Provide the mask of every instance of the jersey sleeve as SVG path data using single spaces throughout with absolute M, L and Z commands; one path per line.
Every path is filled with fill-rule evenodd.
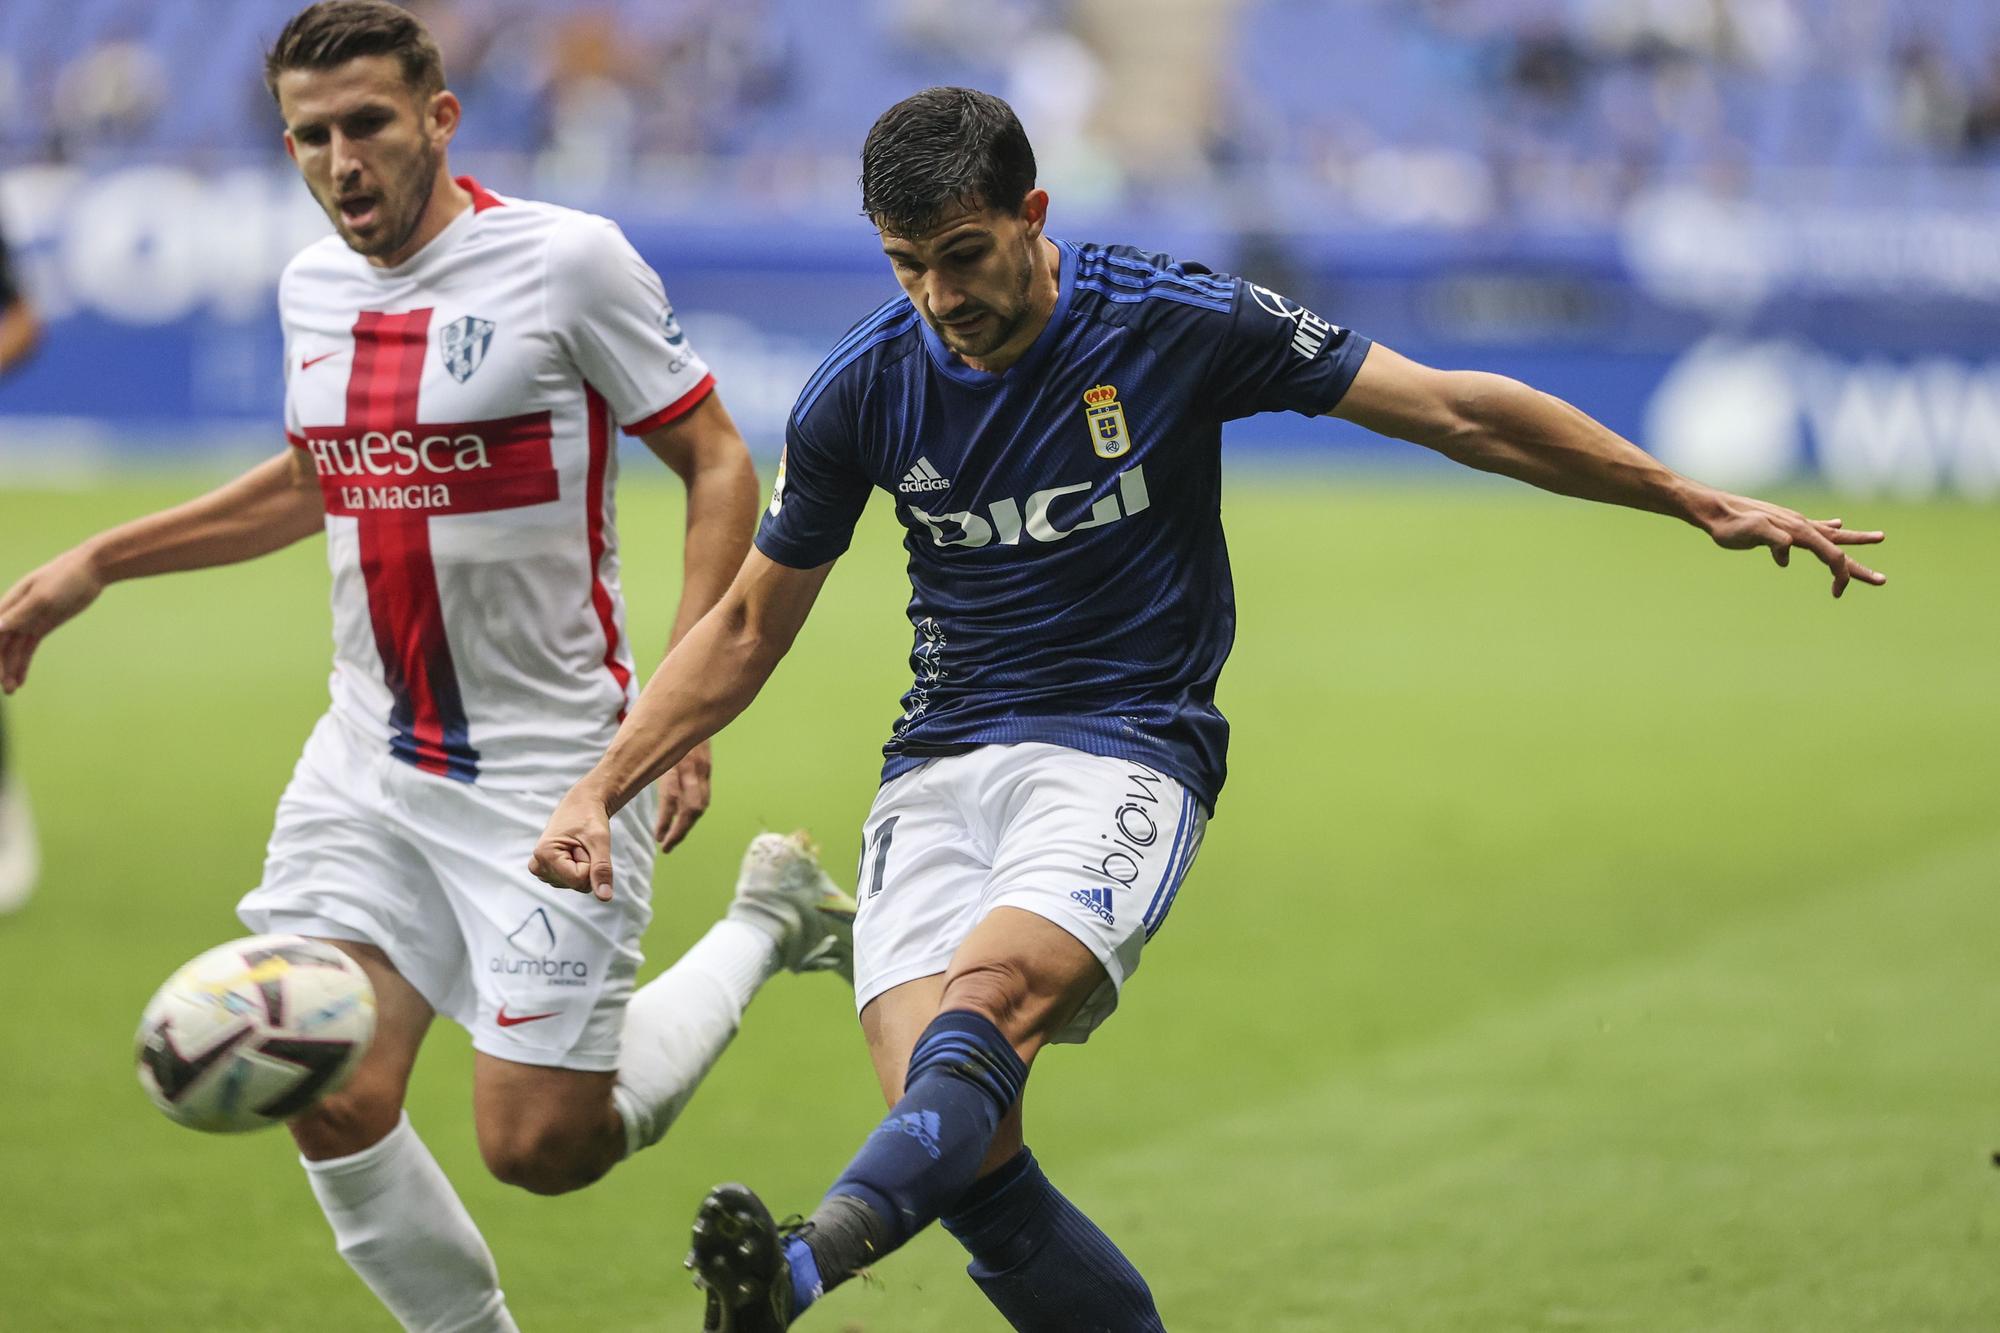
M 590 386 L 603 395 L 626 434 L 641 435 L 673 421 L 699 404 L 714 387 L 714 378 L 681 329 L 658 275 L 640 256 L 613 222 L 582 214 L 561 225 L 549 243 L 546 297 L 551 327 Z
M 778 563 L 803 570 L 829 563 L 846 551 L 871 489 L 871 482 L 860 466 L 851 438 L 845 430 L 829 431 L 823 415 L 810 428 L 796 414 L 787 427 L 786 445 L 779 462 L 771 497 L 755 539 L 758 550 Z
M 1327 321 L 1299 302 L 1241 278 L 1235 278 L 1233 307 L 1227 317 L 1215 317 L 1216 346 L 1206 385 L 1207 397 L 1223 421 L 1263 412 L 1288 410 L 1309 416 L 1324 416 L 1340 403 L 1372 344 L 1367 338 Z
M 296 381 L 299 370 L 294 350 L 295 344 L 293 322 L 290 315 L 289 298 L 292 271 L 289 264 L 277 283 L 277 299 L 282 336 L 283 410 L 283 426 L 287 443 L 296 448 L 303 449 L 307 446 L 296 398 Z

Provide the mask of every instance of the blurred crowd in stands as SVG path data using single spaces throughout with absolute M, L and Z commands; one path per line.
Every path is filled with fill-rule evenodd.
M 1806 193 L 1825 202 L 2000 203 L 2000 0 L 410 0 L 441 40 L 451 84 L 468 106 L 462 150 L 524 159 L 535 187 L 590 194 L 679 178 L 758 200 L 851 207 L 855 152 L 871 118 L 897 96 L 931 82 L 970 82 L 1010 97 L 1036 139 L 1049 184 L 1107 206 L 1188 199 L 1191 186 L 1266 208 L 1403 225 L 1602 224 L 1648 187 L 1682 185 L 1779 204 Z M 173 162 L 208 167 L 266 160 L 277 150 L 277 120 L 261 85 L 259 55 L 298 0 L 7 0 L 0 4 L 0 164 Z

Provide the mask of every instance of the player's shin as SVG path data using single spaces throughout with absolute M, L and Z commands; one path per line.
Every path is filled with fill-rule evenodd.
M 1031 1153 L 1024 1147 L 1013 1159 L 972 1186 L 941 1222 L 973 1258 L 967 1272 L 1014 1329 L 1029 1333 L 1057 1333 L 1082 1327 L 1112 1333 L 1163 1333 L 1164 1327 L 1144 1278 L 1108 1237 L 1049 1182 Z
M 383 1140 L 351 1156 L 304 1163 L 313 1189 L 332 1228 L 340 1254 L 410 1333 L 518 1333 L 499 1286 L 493 1255 L 445 1175 L 405 1115 Z
M 668 970 L 638 990 L 629 1002 L 624 1026 L 618 1078 L 612 1098 L 626 1129 L 626 1154 L 656 1143 L 690 1102 L 698 1086 L 735 1035 L 752 997 L 780 966 L 777 948 L 768 934 L 742 922 L 723 919 Z
M 972 1183 L 1003 1116 L 1020 1097 L 1029 1070 L 1000 1030 L 976 1012 L 957 1010 L 940 1014 L 916 1043 L 906 1075 L 904 1096 L 861 1148 L 803 1230 L 788 1241 L 787 1253 L 793 1267 L 795 1312 L 906 1241 L 942 1214 Z

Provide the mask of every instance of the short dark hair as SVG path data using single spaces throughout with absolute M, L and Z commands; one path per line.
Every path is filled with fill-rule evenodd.
M 293 69 L 331 69 L 357 58 L 390 54 L 398 59 L 406 85 L 422 97 L 441 91 L 445 85 L 442 55 L 432 35 L 414 15 L 387 0 L 318 0 L 295 15 L 284 27 L 265 57 L 265 83 L 275 99 L 279 75 Z
M 1036 167 L 1032 146 L 1012 108 L 999 97 L 964 87 L 932 87 L 906 98 L 883 113 L 872 126 L 862 149 L 861 191 L 864 215 L 889 234 L 910 237 L 926 235 L 953 206 L 974 203 L 1015 213 L 1035 183 Z

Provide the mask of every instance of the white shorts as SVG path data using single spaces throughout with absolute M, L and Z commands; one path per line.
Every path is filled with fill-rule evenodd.
M 986 915 L 1002 905 L 1030 911 L 1069 932 L 1097 957 L 1109 977 L 1055 1040 L 1081 1043 L 1112 1012 L 1147 940 L 1160 928 L 1201 845 L 1207 817 L 1198 799 L 1174 779 L 1134 761 L 1102 757 L 1051 744 L 986 745 L 962 755 L 934 759 L 882 786 L 867 818 L 856 892 L 861 907 L 854 929 L 857 1009 L 896 985 L 944 972 L 955 950 Z
M 649 920 L 654 849 L 642 800 L 629 805 L 614 819 L 614 897 L 611 903 L 539 883 L 527 869 L 529 856 L 563 789 L 553 783 L 547 792 L 498 791 L 429 774 L 398 761 L 329 714 L 315 727 L 279 805 L 261 883 L 240 902 L 237 914 L 250 930 L 365 942 L 377 946 L 435 1009 L 469 1029 L 476 1050 L 518 1063 L 584 1070 L 616 1069 L 624 1011 L 641 958 L 639 941 Z

